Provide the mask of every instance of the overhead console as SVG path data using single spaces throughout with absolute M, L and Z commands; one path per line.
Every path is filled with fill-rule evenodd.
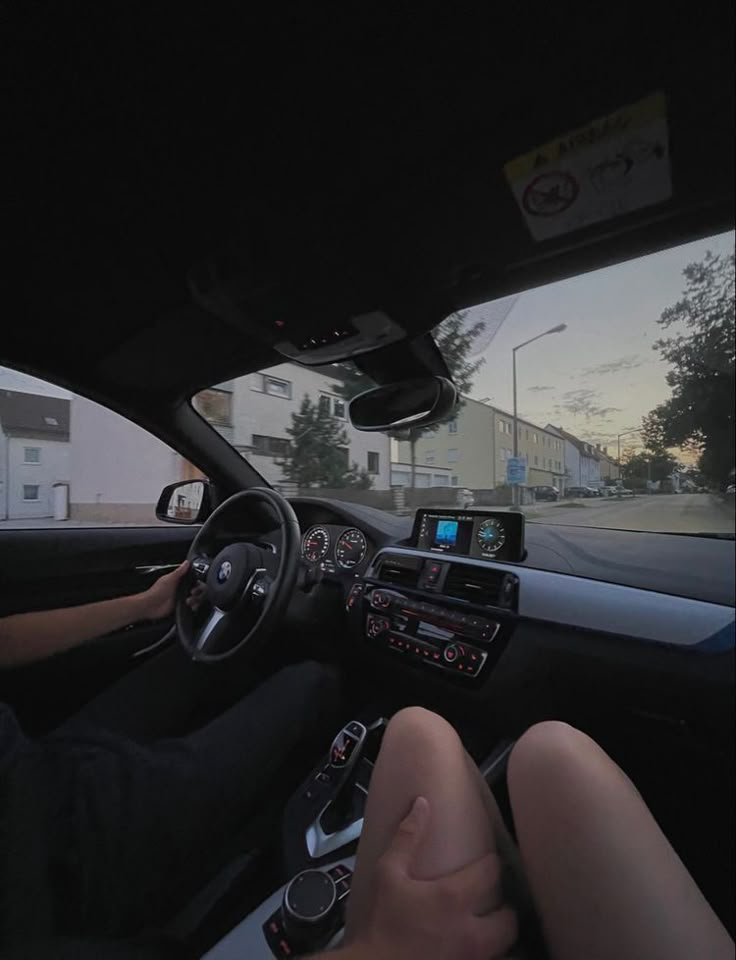
M 520 562 L 524 555 L 524 515 L 519 512 L 445 511 L 417 510 L 411 544 L 418 549 L 440 554 L 450 554 L 480 559 Z

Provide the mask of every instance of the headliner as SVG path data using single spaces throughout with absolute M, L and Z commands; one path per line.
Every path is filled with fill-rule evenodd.
M 128 410 L 172 404 L 200 387 L 277 361 L 260 328 L 279 316 L 309 332 L 356 312 L 383 308 L 414 336 L 428 330 L 452 310 L 733 226 L 733 11 L 730 4 L 700 5 L 696 17 L 674 5 L 640 5 L 628 11 L 583 4 L 574 15 L 556 8 L 493 17 L 411 8 L 390 15 L 303 4 L 281 7 L 268 18 L 177 6 L 175 15 L 146 3 L 109 3 L 73 8 L 60 4 L 20 5 L 6 31 L 12 114 L 5 134 L 12 171 L 4 182 L 5 280 L 0 360 Z M 532 243 L 502 175 L 503 163 L 556 135 L 660 89 L 667 94 L 674 183 L 673 201 L 550 241 Z M 205 276 L 212 261 L 236 283 L 248 321 L 223 321 L 193 301 L 189 282 Z

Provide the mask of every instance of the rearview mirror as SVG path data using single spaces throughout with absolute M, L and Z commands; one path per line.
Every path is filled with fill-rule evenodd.
M 197 479 L 176 483 L 166 486 L 161 493 L 156 509 L 156 515 L 159 520 L 173 523 L 188 524 L 194 524 L 201 523 L 209 515 L 211 506 L 209 485 L 207 481 Z
M 349 403 L 349 417 L 353 426 L 362 431 L 381 431 L 398 428 L 411 428 L 432 424 L 441 420 L 451 413 L 457 403 L 457 390 L 452 382 L 442 377 L 425 377 L 377 387 L 358 395 Z

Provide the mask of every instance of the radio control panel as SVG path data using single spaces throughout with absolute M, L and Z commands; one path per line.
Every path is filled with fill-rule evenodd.
M 488 648 L 501 627 L 498 622 L 476 614 L 459 611 L 411 598 L 392 590 L 376 588 L 367 592 L 366 598 L 368 610 L 365 617 L 365 634 L 369 640 L 410 659 L 464 677 L 473 678 L 479 676 L 488 656 Z

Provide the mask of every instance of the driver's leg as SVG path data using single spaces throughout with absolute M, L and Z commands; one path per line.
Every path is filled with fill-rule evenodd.
M 201 730 L 182 738 L 164 740 L 145 747 L 101 731 L 66 728 L 40 742 L 56 773 L 52 780 L 56 810 L 52 818 L 55 891 L 68 933 L 129 934 L 181 908 L 223 862 L 240 854 L 234 839 L 258 810 L 286 799 L 273 793 L 285 770 L 297 781 L 327 747 L 339 722 L 339 680 L 334 672 L 315 663 L 302 663 L 280 671 Z
M 171 646 L 141 662 L 126 674 L 87 703 L 61 726 L 61 730 L 99 729 L 130 738 L 144 744 L 166 737 L 181 735 L 194 728 L 202 716 L 208 719 L 226 709 L 255 687 L 260 679 L 250 666 L 236 657 L 218 664 L 206 665 L 193 663 L 177 641 Z

